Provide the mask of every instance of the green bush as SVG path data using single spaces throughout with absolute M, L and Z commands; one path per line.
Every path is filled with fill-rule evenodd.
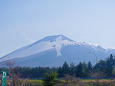
M 51 71 L 48 75 L 48 73 L 45 73 L 45 79 L 43 79 L 43 86 L 54 86 L 56 83 L 56 79 L 57 75 L 56 71 L 55 73 Z

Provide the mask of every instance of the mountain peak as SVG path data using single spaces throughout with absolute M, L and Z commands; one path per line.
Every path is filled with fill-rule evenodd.
M 56 64 L 54 64 L 55 62 L 58 66 L 61 62 L 62 63 L 65 61 L 71 62 L 82 61 L 87 61 L 85 62 L 92 61 L 93 63 L 95 62 L 94 58 L 91 57 L 94 55 L 91 55 L 87 52 L 92 52 L 98 56 L 98 59 L 101 59 L 107 56 L 111 53 L 115 53 L 115 50 L 107 50 L 98 45 L 93 45 L 89 43 L 86 43 L 76 42 L 70 39 L 63 35 L 55 35 L 51 36 L 48 36 L 36 42 L 21 48 L 14 51 L 9 54 L 5 55 L 7 56 L 2 57 L 3 60 L 7 60 L 9 56 L 10 58 L 11 59 L 16 58 L 18 62 L 24 66 L 27 64 L 28 67 L 28 65 L 33 66 L 31 65 L 30 65 L 30 61 L 34 66 L 34 64 L 37 65 L 41 66 L 43 62 L 43 67 L 46 63 L 47 64 L 49 65 L 50 63 L 54 65 Z M 20 62 L 19 60 L 20 58 Z M 57 62 L 58 60 L 58 64 Z
M 38 41 L 37 42 L 37 43 L 43 41 L 47 41 L 52 42 L 56 41 L 57 38 L 60 37 L 62 38 L 62 40 L 74 41 L 65 36 L 61 34 L 62 35 L 58 35 L 48 36 Z

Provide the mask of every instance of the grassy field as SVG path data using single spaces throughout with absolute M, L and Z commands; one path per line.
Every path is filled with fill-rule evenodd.
M 98 86 L 115 86 L 115 80 L 103 80 L 105 79 L 101 80 L 90 80 L 92 79 L 88 80 L 88 79 L 85 80 L 81 79 L 83 80 L 77 79 L 75 80 L 69 80 L 68 85 L 71 86 L 97 86 L 98 83 Z M 58 82 L 56 86 L 66 86 L 67 82 L 65 81 L 59 83 Z M 60 81 L 60 80 L 59 79 L 59 81 Z
M 88 79 L 81 79 L 67 80 L 69 81 L 62 79 L 58 79 L 55 86 L 97 86 L 98 83 L 98 86 L 115 86 L 115 78 L 114 80 L 104 79 L 100 80 L 92 79 L 94 80 Z M 42 80 L 32 80 L 26 79 L 28 80 L 21 80 L 23 79 L 16 81 L 16 82 L 15 86 L 43 86 L 42 83 L 43 83 Z M 7 86 L 12 86 L 12 84 L 8 84 L 13 82 L 11 80 L 7 80 Z

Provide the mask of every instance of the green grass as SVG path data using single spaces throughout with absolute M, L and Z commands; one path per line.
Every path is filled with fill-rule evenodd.
M 96 86 L 97 82 L 96 79 L 75 79 L 73 80 L 69 80 L 68 82 L 68 86 Z M 41 80 L 32 80 L 28 79 L 26 80 L 22 79 L 20 80 L 19 80 L 15 83 L 17 84 L 21 84 L 21 83 L 25 82 L 25 85 L 23 86 L 43 86 L 42 83 L 43 85 L 43 81 Z M 102 79 L 100 80 L 99 81 L 99 86 L 115 86 L 115 78 L 114 80 L 106 79 Z M 66 86 L 67 82 L 66 80 L 62 79 L 58 79 L 57 82 L 56 86 Z M 7 82 L 13 82 L 11 80 L 7 80 Z M 11 85 L 6 85 L 9 86 L 13 86 Z M 17 86 L 19 85 L 15 85 Z
M 43 84 L 42 80 L 28 80 L 27 85 L 28 86 L 42 86 L 42 82 Z

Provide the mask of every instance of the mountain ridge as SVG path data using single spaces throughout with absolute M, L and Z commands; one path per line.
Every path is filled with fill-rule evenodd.
M 33 66 L 34 66 L 36 62 L 36 66 L 52 66 L 53 63 L 55 67 L 56 66 L 60 66 L 60 64 L 61 64 L 65 61 L 70 62 L 68 63 L 75 62 L 75 58 L 76 59 L 76 63 L 80 62 L 81 61 L 86 61 L 84 62 L 93 61 L 91 62 L 95 63 L 95 60 L 93 59 L 96 57 L 88 53 L 91 52 L 97 55 L 98 59 L 98 60 L 108 58 L 106 57 L 110 55 L 108 54 L 115 53 L 115 51 L 114 49 L 108 50 L 110 49 L 105 49 L 98 45 L 94 45 L 89 43 L 85 43 L 77 42 L 66 37 L 67 36 L 61 35 L 56 35 L 52 36 L 48 36 L 42 39 L 31 44 L 21 48 L 14 51 L 9 54 L 8 54 L 1 58 L 5 60 L 6 60 L 8 56 L 11 59 L 19 59 L 15 61 L 18 65 L 25 66 L 30 66 L 28 62 L 34 61 L 33 62 Z M 39 61 L 41 60 L 43 63 L 43 64 Z M 33 60 L 31 59 L 35 59 L 37 60 Z M 57 63 L 56 61 L 55 59 L 57 59 Z M 30 58 L 31 60 L 28 60 Z M 45 54 L 40 54 L 43 53 Z M 20 62 L 19 60 L 20 58 Z M 94 58 L 91 58 L 92 57 Z M 26 62 L 23 62 L 24 61 Z M 39 64 L 40 63 L 42 64 Z

